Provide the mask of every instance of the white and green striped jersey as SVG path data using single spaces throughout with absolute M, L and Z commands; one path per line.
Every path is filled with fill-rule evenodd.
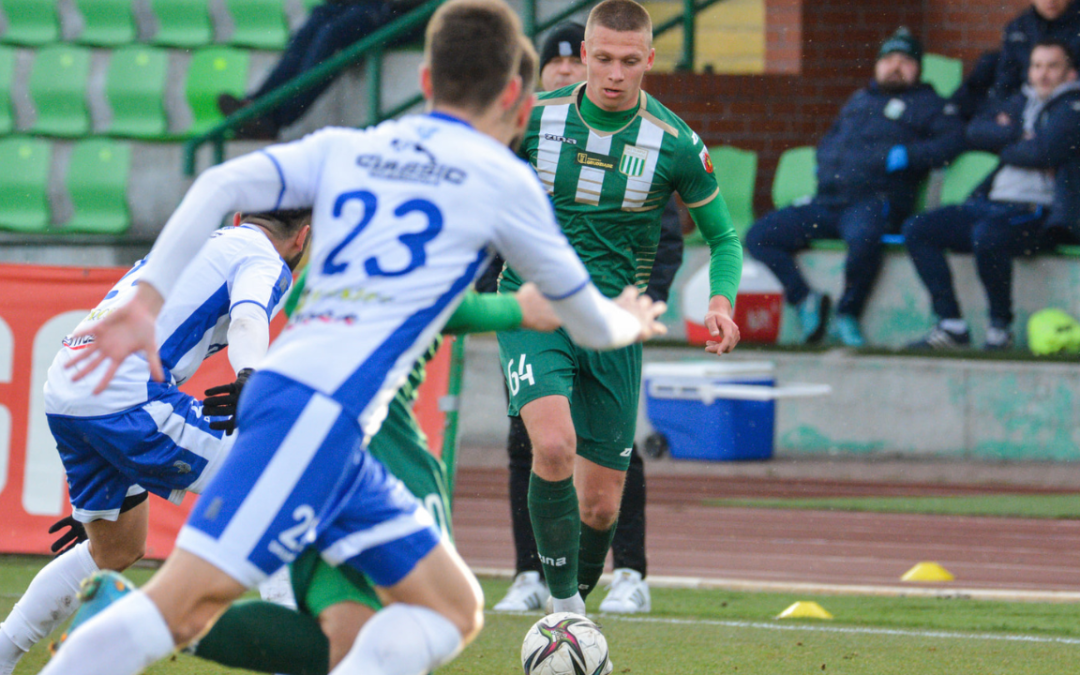
M 678 192 L 688 207 L 702 206 L 716 198 L 719 192 L 707 151 L 701 139 L 680 118 L 643 91 L 637 113 L 623 128 L 608 133 L 588 126 L 578 107 L 586 87 L 583 83 L 541 94 L 519 153 L 532 164 L 552 201 L 561 227 L 589 271 L 596 286 L 611 298 L 628 285 L 647 286 L 659 241 L 661 212 L 673 192 Z M 503 275 L 502 286 L 509 289 L 521 284 L 520 278 L 509 268 Z

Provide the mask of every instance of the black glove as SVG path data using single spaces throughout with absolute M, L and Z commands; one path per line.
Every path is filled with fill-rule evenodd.
M 87 541 L 88 537 L 83 523 L 75 520 L 72 514 L 59 520 L 50 526 L 48 532 L 51 534 L 56 533 L 66 527 L 71 528 L 62 534 L 50 547 L 52 552 L 58 556 L 69 551 L 82 542 Z
M 204 394 L 207 398 L 203 402 L 203 415 L 208 416 L 228 417 L 228 419 L 209 423 L 209 428 L 215 430 L 224 430 L 227 435 L 231 435 L 235 429 L 236 424 L 235 417 L 239 398 L 243 388 L 248 380 L 255 371 L 250 368 L 244 368 L 237 374 L 237 378 L 234 382 L 205 390 Z

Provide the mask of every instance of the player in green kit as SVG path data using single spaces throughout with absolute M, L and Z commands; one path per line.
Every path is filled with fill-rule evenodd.
M 657 248 L 662 210 L 673 192 L 679 193 L 711 249 L 711 298 L 705 322 L 713 337 L 706 350 L 719 354 L 733 350 L 740 336 L 731 315 L 741 273 L 742 249 L 719 191 L 708 153 L 700 138 L 678 117 L 641 89 L 642 78 L 653 62 L 651 18 L 643 7 L 632 0 L 604 0 L 590 12 L 581 52 L 587 68 L 587 82 L 540 95 L 520 152 L 534 167 L 552 199 L 558 221 L 602 293 L 614 297 L 627 286 L 646 288 Z M 534 457 L 528 501 L 540 558 L 552 595 L 552 611 L 585 612 L 584 599 L 599 580 L 618 516 L 618 509 L 634 436 L 641 372 L 641 345 L 603 353 L 577 348 L 563 330 L 548 334 L 520 331 L 498 333 L 501 361 L 510 394 L 509 415 L 521 417 L 532 441 Z M 522 282 L 512 269 L 506 269 L 499 290 L 512 292 Z

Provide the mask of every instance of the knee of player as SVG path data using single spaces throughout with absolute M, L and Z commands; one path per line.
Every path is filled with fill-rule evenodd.
M 145 557 L 145 541 L 131 541 L 120 545 L 91 547 L 91 553 L 95 563 L 99 568 L 104 570 L 123 571 Z
M 556 466 L 568 464 L 572 465 L 576 452 L 576 439 L 573 434 L 553 433 L 538 434 L 533 443 L 533 458 L 534 464 Z
M 445 617 L 454 624 L 462 636 L 463 644 L 469 644 L 481 630 L 484 622 L 483 611 L 483 601 L 460 606 L 451 615 Z
M 586 499 L 579 502 L 579 506 L 582 522 L 595 529 L 605 530 L 614 525 L 618 518 L 619 512 L 619 500 L 602 499 Z

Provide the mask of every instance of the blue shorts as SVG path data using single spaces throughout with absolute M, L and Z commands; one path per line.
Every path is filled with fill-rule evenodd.
M 177 539 L 176 546 L 204 559 L 250 588 L 293 559 L 307 546 L 313 544 L 331 565 L 346 563 L 367 574 L 377 586 L 393 586 L 408 574 L 440 541 L 440 534 L 431 516 L 398 480 L 365 450 L 359 422 L 336 401 L 281 375 L 266 371 L 254 375 L 243 390 L 238 417 L 238 441 L 213 481 L 206 488 Z
M 234 442 L 235 436 L 225 436 L 224 432 L 208 429 L 213 418 L 202 417 L 202 402 L 174 388 L 141 406 L 116 414 L 94 417 L 46 415 L 66 471 L 70 497 L 76 521 L 87 522 L 99 519 L 116 521 L 125 497 L 148 491 L 176 503 L 182 501 L 185 491 L 199 492 L 210 480 Z

